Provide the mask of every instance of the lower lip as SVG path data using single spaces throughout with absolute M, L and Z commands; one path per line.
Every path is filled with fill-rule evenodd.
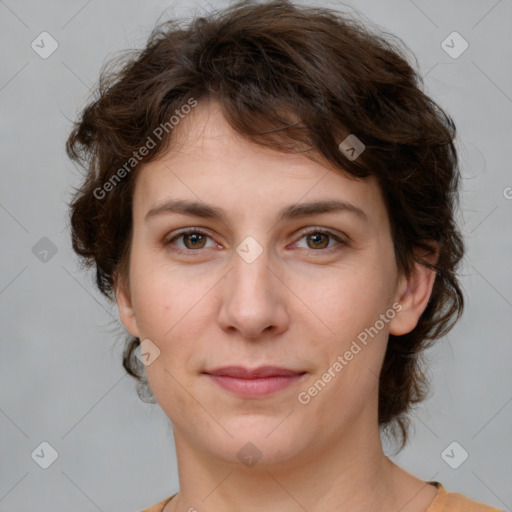
M 266 396 L 284 389 L 300 380 L 306 374 L 299 374 L 288 376 L 276 376 L 263 378 L 247 379 L 216 375 L 207 374 L 211 379 L 224 389 L 244 397 L 259 397 Z

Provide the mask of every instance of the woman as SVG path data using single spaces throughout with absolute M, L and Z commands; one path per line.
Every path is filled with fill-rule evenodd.
M 74 251 L 96 268 L 98 289 L 117 302 L 121 321 L 130 335 L 122 364 L 140 382 L 139 394 L 150 392 L 173 423 L 181 490 L 145 512 L 262 510 L 447 512 L 498 510 L 446 489 L 438 482 L 421 480 L 390 461 L 381 448 L 381 432 L 405 446 L 410 408 L 425 398 L 428 386 L 419 360 L 423 350 L 449 331 L 463 311 L 463 297 L 455 274 L 463 254 L 463 242 L 454 220 L 459 178 L 453 121 L 418 87 L 419 78 L 396 45 L 342 14 L 324 9 L 300 7 L 280 0 L 259 5 L 240 3 L 207 18 L 196 19 L 185 29 L 170 21 L 156 28 L 145 49 L 116 71 L 105 70 L 97 99 L 85 109 L 66 143 L 68 154 L 89 171 L 71 206 Z

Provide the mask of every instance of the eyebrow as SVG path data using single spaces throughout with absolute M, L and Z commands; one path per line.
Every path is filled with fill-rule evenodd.
M 361 209 L 352 203 L 340 200 L 320 200 L 318 201 L 290 205 L 281 209 L 278 213 L 277 220 L 281 221 L 295 219 L 320 214 L 335 212 L 345 212 L 354 214 L 365 222 L 369 221 L 367 214 Z M 202 218 L 215 219 L 226 222 L 226 212 L 219 207 L 201 202 L 188 200 L 167 200 L 150 208 L 145 217 L 146 221 L 157 216 L 171 213 L 175 213 L 198 217 Z

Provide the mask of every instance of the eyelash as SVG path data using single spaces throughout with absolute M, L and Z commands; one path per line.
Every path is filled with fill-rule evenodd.
M 327 249 L 305 249 L 311 253 L 319 253 L 318 256 L 329 254 L 339 251 L 342 247 L 350 245 L 349 243 L 330 231 L 317 228 L 313 228 L 301 233 L 300 240 L 306 236 L 313 234 L 322 234 L 327 235 L 339 243 L 338 245 Z M 176 240 L 189 233 L 199 234 L 211 238 L 207 233 L 196 228 L 188 228 L 179 232 L 173 237 L 167 241 L 164 242 L 164 246 L 170 246 Z M 193 250 L 187 249 L 172 249 L 175 253 L 194 256 L 198 255 L 204 248 L 202 249 L 197 249 Z

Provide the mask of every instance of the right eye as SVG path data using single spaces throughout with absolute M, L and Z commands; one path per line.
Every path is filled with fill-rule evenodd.
M 196 228 L 189 228 L 179 232 L 163 244 L 166 246 L 175 246 L 174 241 L 181 239 L 183 240 L 184 247 L 172 248 L 170 249 L 181 254 L 192 255 L 197 254 L 201 249 L 210 248 L 205 246 L 207 239 L 211 239 L 211 237 L 202 231 Z M 213 243 L 210 247 L 214 247 L 218 244 Z

